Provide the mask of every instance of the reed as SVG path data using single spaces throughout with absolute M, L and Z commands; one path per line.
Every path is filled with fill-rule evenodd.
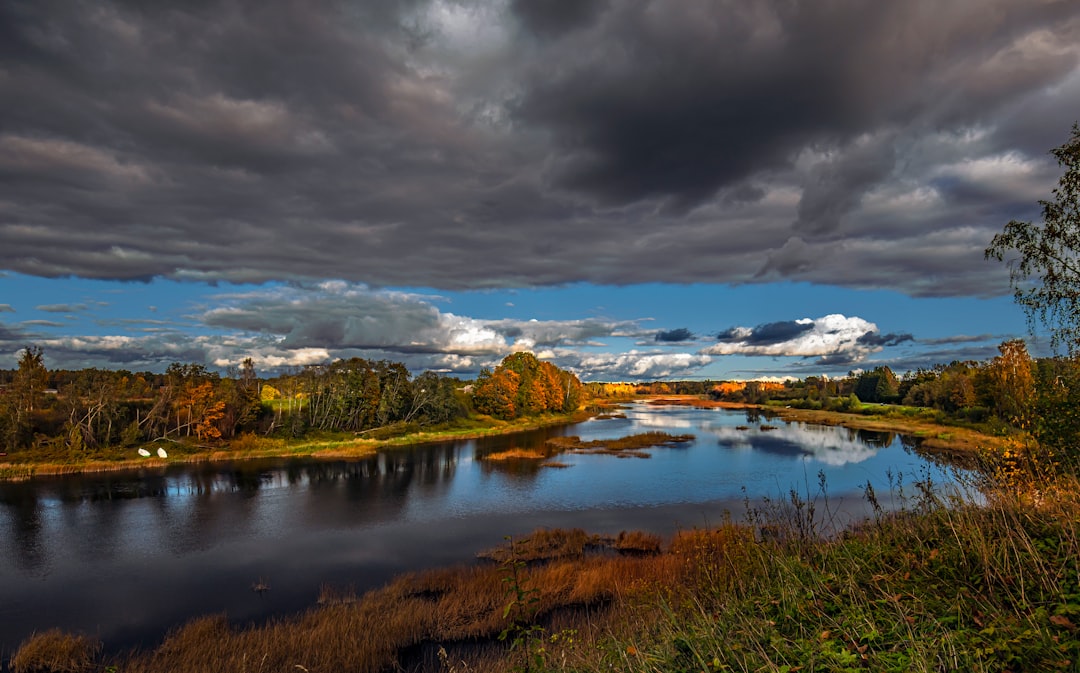
M 582 558 L 588 546 L 599 547 L 605 544 L 605 540 L 601 536 L 588 534 L 583 529 L 539 529 L 530 534 L 516 539 L 512 549 L 507 544 L 478 553 L 478 557 L 504 564 L 512 559 L 531 563 L 562 558 Z
M 491 453 L 483 456 L 482 460 L 493 461 L 522 460 L 542 460 L 548 457 L 547 453 L 543 451 L 535 449 L 529 449 L 515 448 L 504 451 Z
M 52 629 L 41 633 L 32 635 L 20 645 L 10 662 L 12 673 L 86 673 L 95 669 L 97 659 L 102 647 L 100 642 L 95 639 L 84 636 L 65 633 L 58 629 Z

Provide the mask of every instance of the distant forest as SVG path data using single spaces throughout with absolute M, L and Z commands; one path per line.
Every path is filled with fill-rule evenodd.
M 413 377 L 403 363 L 355 358 L 299 368 L 273 377 L 260 378 L 250 358 L 222 375 L 201 365 L 174 363 L 163 373 L 95 369 L 69 370 L 47 369 L 43 350 L 32 345 L 22 350 L 16 370 L 0 370 L 0 447 L 7 452 L 49 447 L 76 453 L 111 446 L 134 446 L 161 438 L 211 445 L 248 433 L 297 439 L 316 431 L 362 433 L 384 427 L 417 428 L 448 423 L 480 412 L 500 419 L 576 410 L 582 400 L 582 385 L 575 375 L 523 352 L 509 356 L 493 371 L 484 371 L 474 383 L 429 372 Z
M 260 377 L 250 359 L 220 375 L 201 365 L 174 363 L 163 373 L 92 369 L 53 370 L 46 368 L 45 353 L 34 345 L 23 350 L 15 370 L 0 370 L 0 450 L 11 453 L 47 447 L 77 453 L 107 447 L 128 447 L 163 438 L 201 445 L 219 445 L 244 433 L 297 439 L 319 431 L 375 436 L 388 427 L 400 432 L 452 423 L 480 415 L 505 420 L 534 415 L 572 412 L 590 400 L 615 400 L 636 395 L 694 394 L 734 402 L 770 404 L 844 412 L 873 413 L 872 404 L 934 410 L 939 420 L 977 425 L 992 432 L 1027 431 L 1045 445 L 1072 449 L 1080 435 L 1080 364 L 1069 358 L 1031 358 L 1021 340 L 1001 343 L 999 356 L 987 361 L 960 361 L 897 375 L 886 365 L 836 378 L 818 377 L 784 381 L 655 381 L 639 383 L 581 383 L 575 374 L 523 352 L 508 356 L 493 371 L 485 370 L 473 381 L 427 372 L 413 377 L 403 363 L 355 358 L 299 368 L 270 377 Z
M 658 381 L 637 384 L 617 383 L 587 383 L 588 394 L 600 398 L 616 398 L 631 394 L 707 394 L 716 399 L 742 403 L 778 405 L 809 409 L 870 414 L 884 411 L 931 410 L 938 422 L 969 425 L 994 434 L 1026 431 L 1044 447 L 1058 451 L 1060 456 L 1080 454 L 1080 359 L 1064 357 L 1032 359 L 1023 340 L 1010 340 L 999 345 L 999 355 L 987 361 L 956 361 L 897 375 L 886 365 L 836 378 L 813 376 L 801 380 L 728 382 Z

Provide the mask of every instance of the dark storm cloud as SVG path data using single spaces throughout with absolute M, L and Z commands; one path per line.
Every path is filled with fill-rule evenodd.
M 4 324 L 0 321 L 0 342 L 10 343 L 21 342 L 32 338 L 35 336 L 26 332 L 21 326 Z
M 915 295 L 998 294 L 1008 289 L 1007 272 L 983 261 L 981 251 L 1006 220 L 1032 216 L 1059 174 L 1045 151 L 1062 141 L 1080 103 L 1080 10 L 1074 2 L 1029 0 L 793 3 L 777 0 L 428 2 L 139 2 L 0 2 L 0 98 L 14 103 L 0 107 L 0 267 L 34 275 L 144 280 L 159 276 L 204 282 L 339 279 L 381 285 L 475 288 L 596 283 L 805 281 L 856 287 L 887 287 Z M 334 324 L 312 325 L 308 338 L 337 335 Z
M 872 359 L 856 359 L 845 357 L 841 354 L 836 357 L 829 357 L 813 360 L 808 359 L 774 370 L 775 374 L 802 376 L 824 373 L 831 376 L 845 376 L 857 364 L 859 369 L 868 370 L 878 366 L 888 366 L 899 375 L 921 369 L 931 369 L 939 365 L 946 365 L 955 361 L 971 361 L 984 362 L 998 355 L 997 345 L 973 346 L 959 348 L 942 348 L 908 352 L 896 357 L 876 357 Z M 926 344 L 930 341 L 920 339 L 919 343 Z
M 957 335 L 948 337 L 928 339 L 919 339 L 920 343 L 932 346 L 949 345 L 967 343 L 975 343 L 989 341 L 1002 341 L 1010 338 L 1002 335 L 986 334 L 979 335 Z
M 593 21 L 608 4 L 606 0 L 511 0 L 511 9 L 527 30 L 543 37 L 558 36 L 576 28 L 582 27 Z
M 837 367 L 851 365 L 864 359 L 864 354 L 860 354 L 848 352 L 838 352 L 824 355 L 819 358 L 813 363 L 812 368 L 831 367 Z
M 866 133 L 919 119 L 926 123 L 975 122 L 1004 97 L 1039 89 L 1039 79 L 1059 79 L 1075 67 L 1075 55 L 1048 56 L 1037 64 L 1020 63 L 999 71 L 977 62 L 1011 48 L 1013 40 L 1033 29 L 1064 21 L 1074 32 L 1076 8 L 1062 2 L 1033 7 L 1030 3 L 996 2 L 992 18 L 984 4 L 968 3 L 924 13 L 909 3 L 752 3 L 693 0 L 678 4 L 640 2 L 619 4 L 602 23 L 602 30 L 579 35 L 577 49 L 560 42 L 556 68 L 547 62 L 536 70 L 517 111 L 520 117 L 553 128 L 566 151 L 555 179 L 565 188 L 587 191 L 620 203 L 655 195 L 697 204 L 721 187 L 759 171 L 780 168 L 802 150 L 856 145 L 855 155 L 837 162 L 849 181 L 858 180 L 856 167 L 872 168 L 870 181 L 888 172 L 888 150 L 865 151 L 852 142 Z M 825 175 L 826 191 L 839 179 Z
M 828 232 L 838 228 L 842 220 L 860 201 L 867 190 L 875 186 L 892 172 L 895 162 L 895 152 L 890 137 L 876 139 L 868 143 L 855 143 L 853 148 L 832 159 L 817 164 L 809 171 L 798 207 L 798 218 L 794 226 L 796 230 L 815 232 Z
M 679 328 L 666 331 L 660 331 L 655 334 L 654 340 L 657 342 L 682 342 L 691 340 L 695 338 L 692 332 L 686 328 Z
M 934 349 L 927 351 L 908 354 L 895 358 L 887 358 L 861 364 L 863 368 L 868 369 L 876 366 L 887 365 L 899 374 L 934 368 L 935 366 L 946 365 L 953 362 L 962 362 L 966 361 L 985 362 L 999 354 L 997 346 L 971 346 L 963 348 L 956 348 Z
M 874 347 L 885 347 L 894 346 L 902 343 L 915 341 L 913 335 L 906 333 L 895 333 L 881 334 L 870 330 L 858 338 L 858 343 Z
M 725 342 L 742 342 L 752 346 L 759 346 L 776 344 L 789 341 L 808 331 L 814 329 L 815 325 L 813 321 L 785 321 L 762 324 L 750 329 L 734 327 L 717 334 L 718 340 Z

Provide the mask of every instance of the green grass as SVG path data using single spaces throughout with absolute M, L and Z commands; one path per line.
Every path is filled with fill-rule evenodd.
M 1080 499 L 1073 479 L 1050 500 L 1045 492 L 1034 500 L 997 490 L 983 507 L 958 501 L 944 502 L 920 490 L 911 509 L 878 517 L 831 540 L 805 538 L 789 518 L 777 540 L 746 547 L 738 557 L 702 554 L 704 580 L 691 594 L 660 601 L 649 607 L 663 614 L 657 621 L 643 616 L 635 636 L 612 645 L 626 671 L 1034 671 L 1079 670 L 1080 588 L 1078 573 Z

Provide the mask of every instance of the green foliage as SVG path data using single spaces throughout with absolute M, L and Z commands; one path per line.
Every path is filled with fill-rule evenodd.
M 360 358 L 352 358 L 323 365 L 311 365 L 292 375 L 282 376 L 272 380 L 270 395 L 276 396 L 272 407 L 274 414 L 272 427 L 292 436 L 301 436 L 309 430 L 367 433 L 377 428 L 406 424 L 424 426 L 449 422 L 465 416 L 468 412 L 458 395 L 456 381 L 427 371 L 413 380 L 403 364 L 387 361 L 371 361 Z
M 898 379 L 888 366 L 880 366 L 870 371 L 862 373 L 857 379 L 854 392 L 861 401 L 872 403 L 889 403 L 898 401 Z
M 1080 125 L 1074 123 L 1070 139 L 1050 152 L 1065 169 L 1051 200 L 1040 200 L 1043 223 L 1036 223 L 1012 220 L 1006 225 L 1002 233 L 995 235 L 985 253 L 985 258 L 1008 262 L 1015 301 L 1023 307 L 1033 329 L 1036 322 L 1044 324 L 1050 331 L 1052 348 L 1062 347 L 1070 355 L 1080 352 Z
M 1031 406 L 1031 432 L 1043 447 L 1075 462 L 1080 455 L 1080 360 L 1055 358 L 1051 359 L 1040 359 L 1035 366 L 1035 394 Z

